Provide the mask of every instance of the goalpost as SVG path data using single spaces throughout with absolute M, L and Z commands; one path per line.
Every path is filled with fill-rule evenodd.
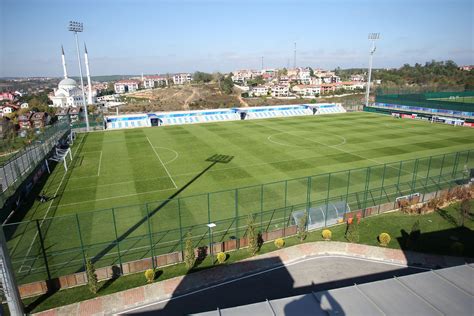
M 66 149 L 60 149 L 56 147 L 55 150 L 55 155 L 46 160 L 45 161 L 48 172 L 49 173 L 51 173 L 50 170 L 49 166 L 48 161 L 49 160 L 57 162 L 63 162 L 64 168 L 66 172 L 68 171 L 67 162 L 67 156 L 69 156 L 71 163 L 73 159 L 72 157 L 72 153 L 70 148 Z

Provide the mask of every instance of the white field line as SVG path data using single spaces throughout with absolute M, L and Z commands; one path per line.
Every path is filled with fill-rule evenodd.
M 101 163 L 102 159 L 102 151 L 100 151 L 100 154 L 99 163 L 97 176 L 100 176 Z
M 155 148 L 149 139 L 147 135 L 146 137 L 152 149 L 155 153 L 160 162 L 163 166 L 163 167 L 168 175 L 173 184 L 176 190 L 178 188 L 176 184 L 168 170 L 155 149 Z
M 63 176 L 58 186 L 52 199 L 42 220 L 39 226 L 41 229 L 42 224 L 43 224 L 49 212 L 54 201 L 54 198 L 57 194 L 60 188 L 67 173 L 67 171 L 65 171 Z M 37 237 L 39 232 L 37 230 L 36 233 L 33 239 L 32 240 L 30 245 L 25 256 L 25 260 L 27 256 L 28 258 L 29 252 L 30 252 Z M 24 264 L 24 260 L 22 264 L 23 265 Z
M 289 134 L 294 136 L 299 137 L 305 140 L 313 142 L 327 147 L 330 148 L 338 150 L 347 154 L 357 156 L 366 160 L 371 161 L 379 165 L 383 165 L 384 163 L 355 153 L 339 148 L 335 146 L 329 145 L 319 142 L 309 138 L 302 137 L 298 135 L 292 134 L 292 131 L 285 132 L 285 131 L 269 126 L 264 125 L 260 124 L 254 122 L 254 124 L 269 128 L 280 132 Z M 414 175 L 413 174 L 413 173 L 408 171 L 402 170 L 398 168 L 388 165 L 388 167 L 396 170 L 405 172 L 406 173 Z M 416 177 L 422 177 L 420 176 L 416 175 L 418 176 Z
M 82 143 L 85 137 L 84 135 L 81 139 L 81 140 L 77 146 L 75 153 L 74 152 L 73 157 L 76 156 L 77 153 L 79 148 L 80 148 L 80 146 Z
M 323 259 L 328 258 L 344 258 L 361 261 L 384 264 L 393 266 L 417 269 L 427 271 L 431 269 L 421 267 L 401 264 L 379 260 L 370 259 L 364 258 L 360 258 L 351 256 L 343 255 L 323 255 L 321 256 L 317 256 L 306 258 L 300 259 L 296 259 L 287 263 L 284 263 L 275 267 L 266 269 L 266 270 L 253 273 L 246 275 L 217 284 L 193 291 L 180 295 L 150 303 L 128 309 L 112 314 L 115 315 L 121 315 L 126 314 L 149 307 L 154 305 L 158 305 L 169 301 L 178 299 L 223 286 L 229 284 L 253 277 L 280 269 L 299 264 L 308 261 Z
M 76 205 L 91 202 L 97 201 L 101 201 L 119 198 L 135 196 L 145 194 L 151 193 L 168 191 L 178 189 L 175 187 L 171 188 L 164 189 L 156 190 L 130 194 L 126 195 L 116 196 L 106 198 L 96 199 L 78 202 L 64 204 L 60 204 L 56 206 L 58 207 L 62 207 L 65 206 Z

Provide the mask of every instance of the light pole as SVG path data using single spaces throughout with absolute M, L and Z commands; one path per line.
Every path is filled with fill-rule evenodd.
M 76 47 L 78 59 L 81 85 L 83 101 L 84 111 L 85 112 L 86 130 L 89 131 L 89 126 L 88 113 L 86 100 L 85 93 L 82 70 L 82 66 L 78 41 L 78 37 L 77 33 L 83 31 L 83 23 L 74 21 L 70 21 L 69 24 L 68 30 L 74 33 L 75 37 Z
M 0 225 L 0 280 L 3 287 L 3 293 L 6 298 L 9 310 L 11 315 L 18 316 L 25 315 L 22 302 L 20 296 L 16 282 L 10 257 L 8 251 L 7 245 L 2 225 Z
M 213 233 L 212 228 L 216 227 L 217 225 L 214 223 L 210 223 L 206 225 L 209 229 L 209 236 L 211 244 L 210 245 L 210 251 L 212 262 L 213 266 L 214 264 L 214 259 L 213 242 Z
M 375 41 L 379 39 L 380 35 L 380 33 L 369 33 L 368 38 L 370 40 L 372 40 L 372 47 L 370 51 L 369 58 L 369 64 L 368 77 L 366 91 L 366 99 L 365 106 L 367 107 L 369 102 L 369 98 L 371 79 L 372 65 L 372 61 L 373 55 L 376 49 Z

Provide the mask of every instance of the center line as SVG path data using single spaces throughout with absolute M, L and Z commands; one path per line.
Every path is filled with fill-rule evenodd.
M 163 166 L 168 176 L 171 180 L 176 189 L 178 188 L 175 182 L 171 176 L 171 175 L 165 165 L 161 159 L 159 155 L 155 149 L 153 145 L 149 139 L 147 135 L 146 137 L 152 149 L 155 153 L 157 157 Z

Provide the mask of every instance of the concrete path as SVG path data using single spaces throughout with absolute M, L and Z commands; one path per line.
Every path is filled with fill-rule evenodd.
M 337 242 L 313 242 L 282 249 L 235 263 L 214 268 L 120 292 L 65 306 L 39 313 L 39 315 L 105 315 L 118 313 L 147 305 L 162 307 L 165 300 L 194 292 L 205 294 L 204 289 L 228 282 L 230 293 L 235 293 L 236 289 L 232 290 L 231 281 L 252 274 L 261 272 L 260 277 L 256 279 L 271 284 L 277 282 L 278 276 L 269 279 L 262 272 L 280 267 L 278 273 L 285 273 L 282 277 L 286 285 L 293 282 L 292 287 L 285 285 L 288 291 L 311 289 L 314 285 L 307 282 L 313 282 L 320 287 L 328 287 L 342 285 L 354 278 L 361 277 L 368 274 L 381 277 L 387 272 L 393 276 L 394 269 L 411 273 L 415 271 L 406 266 L 419 267 L 438 268 L 464 264 L 467 260 L 463 258 L 430 255 L 371 246 Z M 202 304 L 195 312 L 212 305 L 221 307 L 219 302 L 226 302 L 227 298 L 220 297 L 220 301 L 209 304 L 203 299 L 210 300 L 211 295 L 195 296 Z M 246 285 L 242 285 L 245 290 L 239 291 L 247 295 L 255 287 L 253 278 L 248 278 Z M 306 264 L 301 265 L 301 261 L 307 258 L 322 257 L 327 256 L 344 256 L 352 258 L 324 258 L 308 260 Z M 323 265 L 327 268 L 316 272 L 311 263 Z M 256 297 L 258 299 L 266 295 L 286 295 L 283 290 L 281 294 L 272 292 Z M 243 300 L 230 301 L 229 304 L 243 304 Z M 379 264 L 373 261 L 397 265 L 399 267 Z M 173 304 L 181 301 L 172 299 Z M 136 310 L 145 312 L 147 308 Z M 296 264 L 295 269 L 288 268 Z M 362 280 L 371 280 L 366 276 Z M 363 266 L 371 266 L 368 270 Z M 169 307 L 170 314 L 174 311 Z M 216 295 L 221 292 L 213 291 Z M 285 264 L 287 268 L 280 268 Z M 339 261 L 342 266 L 338 268 Z

